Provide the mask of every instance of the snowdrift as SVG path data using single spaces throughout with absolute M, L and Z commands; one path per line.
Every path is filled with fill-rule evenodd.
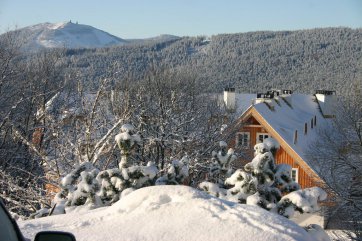
M 33 239 L 38 231 L 55 230 L 72 232 L 79 241 L 97 240 L 101 241 L 136 240 L 175 240 L 235 240 L 272 241 L 295 240 L 304 241 L 313 240 L 311 236 L 303 229 L 291 221 L 281 216 L 266 211 L 256 206 L 244 205 L 224 201 L 187 186 L 154 186 L 140 189 L 130 193 L 112 206 L 90 210 L 73 210 L 67 214 L 54 216 L 34 220 L 18 222 L 25 237 Z

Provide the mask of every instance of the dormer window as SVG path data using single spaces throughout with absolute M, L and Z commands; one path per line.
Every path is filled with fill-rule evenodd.
M 305 123 L 304 128 L 304 134 L 306 135 L 308 130 L 308 126 L 307 123 Z
M 297 144 L 298 138 L 298 132 L 296 129 L 294 133 L 294 138 L 292 139 L 294 139 L 293 143 L 296 144 Z
M 317 123 L 317 119 L 315 115 L 314 117 L 314 125 L 315 127 Z
M 313 121 L 313 117 L 311 120 L 311 127 L 313 130 L 314 125 Z

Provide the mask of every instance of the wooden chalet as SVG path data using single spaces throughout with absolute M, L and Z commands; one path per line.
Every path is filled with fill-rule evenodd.
M 266 138 L 272 137 L 279 142 L 280 148 L 276 155 L 276 164 L 289 164 L 292 168 L 291 176 L 303 188 L 314 186 L 323 186 L 323 181 L 319 178 L 317 168 L 312 164 L 316 161 L 310 154 L 311 145 L 320 138 L 319 130 L 326 128 L 330 128 L 333 115 L 333 108 L 336 96 L 334 91 L 317 91 L 315 95 L 294 94 L 289 90 L 275 90 L 264 93 L 251 95 L 249 94 L 236 94 L 234 89 L 228 88 L 224 93 L 224 102 L 227 109 L 233 109 L 239 117 L 234 124 L 227 130 L 228 142 L 229 147 L 233 148 L 243 155 L 240 160 L 239 164 L 243 165 L 252 160 L 254 151 L 253 148 L 255 144 L 262 142 Z

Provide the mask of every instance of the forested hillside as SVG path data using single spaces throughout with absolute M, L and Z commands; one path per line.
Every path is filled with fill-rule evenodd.
M 262 91 L 269 88 L 287 88 L 295 91 L 309 93 L 321 88 L 337 90 L 337 94 L 347 94 L 355 84 L 361 83 L 362 53 L 362 29 L 336 28 L 319 29 L 294 31 L 270 32 L 255 32 L 235 34 L 225 34 L 213 36 L 209 39 L 202 37 L 185 37 L 161 43 L 137 44 L 110 48 L 67 50 L 65 59 L 69 66 L 92 87 L 99 77 L 114 76 L 117 82 L 126 78 L 141 79 L 152 69 L 171 68 L 194 73 L 196 78 L 207 83 L 208 91 L 221 91 L 223 87 L 230 85 L 236 87 L 239 92 L 250 92 Z

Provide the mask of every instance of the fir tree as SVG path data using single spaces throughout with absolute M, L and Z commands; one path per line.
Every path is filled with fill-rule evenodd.
M 186 155 L 180 160 L 173 160 L 172 163 L 168 164 L 167 168 L 167 172 L 162 176 L 156 180 L 156 185 L 175 185 L 184 184 L 186 180 L 189 176 L 189 159 Z
M 134 127 L 130 124 L 124 124 L 121 128 L 121 133 L 117 135 L 116 134 L 115 140 L 117 144 L 121 151 L 121 161 L 119 165 L 120 169 L 121 169 L 130 165 L 129 162 L 129 157 L 134 149 L 141 144 L 141 137 L 136 133 L 134 133 Z
M 212 163 L 209 170 L 209 180 L 213 181 L 217 183 L 221 186 L 223 186 L 224 180 L 232 173 L 232 169 L 231 165 L 234 160 L 236 160 L 236 156 L 234 154 L 234 150 L 231 148 L 227 149 L 227 145 L 225 141 L 220 141 L 219 143 L 219 147 L 220 147 L 219 151 L 213 151 L 212 154 L 212 160 L 211 158 Z
M 230 177 L 225 180 L 223 187 L 217 183 L 205 182 L 201 183 L 199 187 L 212 195 L 228 200 L 252 205 L 256 205 L 268 210 L 275 212 L 286 217 L 291 217 L 295 211 L 304 212 L 312 212 L 318 210 L 319 207 L 317 203 L 318 200 L 324 200 L 327 194 L 321 189 L 316 187 L 300 190 L 299 185 L 292 180 L 290 176 L 291 166 L 284 164 L 275 164 L 274 158 L 279 147 L 279 145 L 273 138 L 269 138 L 263 143 L 258 144 L 254 146 L 255 156 L 251 162 L 245 165 L 244 170 L 240 169 L 236 170 Z M 283 198 L 282 194 L 287 194 Z

